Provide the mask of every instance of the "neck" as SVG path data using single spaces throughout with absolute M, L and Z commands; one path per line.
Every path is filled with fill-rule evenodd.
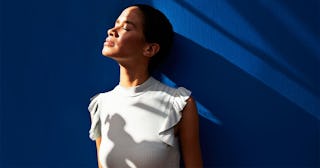
M 139 85 L 145 82 L 150 76 L 148 72 L 148 68 L 146 67 L 141 66 L 137 66 L 133 68 L 125 67 L 121 65 L 120 66 L 120 80 L 119 85 L 123 86 L 124 87 L 131 87 Z

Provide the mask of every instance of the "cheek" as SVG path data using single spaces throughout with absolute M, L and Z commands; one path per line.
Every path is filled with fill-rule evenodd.
M 138 36 L 133 36 L 129 37 L 123 36 L 125 37 L 121 38 L 121 48 L 132 48 L 133 50 L 142 49 L 145 43 L 142 37 Z
M 128 43 L 129 44 L 140 44 L 144 41 L 142 37 L 138 35 L 133 35 L 135 36 L 123 36 L 121 40 L 124 44 Z

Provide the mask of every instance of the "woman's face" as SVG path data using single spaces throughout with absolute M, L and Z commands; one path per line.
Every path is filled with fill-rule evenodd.
M 143 49 L 146 44 L 143 32 L 143 16 L 141 12 L 138 7 L 133 6 L 128 8 L 123 11 L 116 21 L 115 26 L 108 30 L 108 37 L 107 37 L 103 47 L 102 54 L 112 58 L 119 62 L 134 60 L 141 59 L 143 55 Z

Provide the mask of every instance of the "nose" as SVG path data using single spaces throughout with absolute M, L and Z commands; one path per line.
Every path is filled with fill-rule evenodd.
M 118 37 L 118 35 L 116 27 L 115 27 L 108 29 L 108 33 L 107 31 L 109 37 L 110 36 Z

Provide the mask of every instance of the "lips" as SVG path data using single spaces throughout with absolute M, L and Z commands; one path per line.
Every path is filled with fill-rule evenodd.
M 116 44 L 114 42 L 109 39 L 106 39 L 105 43 L 104 41 L 104 46 L 112 47 Z

